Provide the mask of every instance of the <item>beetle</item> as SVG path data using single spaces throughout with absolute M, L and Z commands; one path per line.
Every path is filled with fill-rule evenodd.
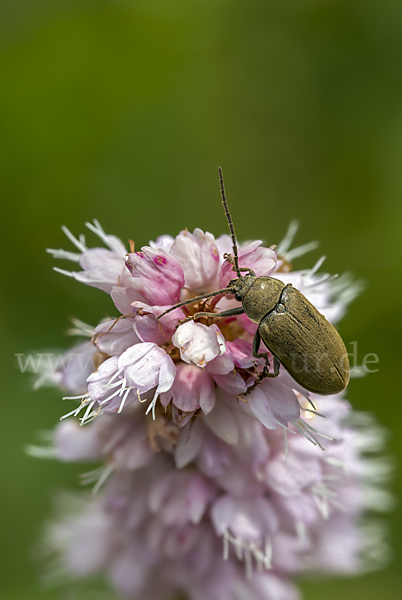
M 254 358 L 265 358 L 265 366 L 254 384 L 250 386 L 244 395 L 248 395 L 263 378 L 279 376 L 280 365 L 282 365 L 295 381 L 308 391 L 322 395 L 329 395 L 341 392 L 349 382 L 349 361 L 345 346 L 338 332 L 314 306 L 306 299 L 304 295 L 290 284 L 285 284 L 278 279 L 266 276 L 257 277 L 252 269 L 239 267 L 237 243 L 233 223 L 226 198 L 222 169 L 219 166 L 220 191 L 232 241 L 233 255 L 224 255 L 225 259 L 231 263 L 238 277 L 231 280 L 226 288 L 178 303 L 157 317 L 158 319 L 176 308 L 221 294 L 233 294 L 242 306 L 216 313 L 208 312 L 198 312 L 180 322 L 206 317 L 217 318 L 236 316 L 245 313 L 251 321 L 259 325 L 253 340 L 252 350 Z M 259 352 L 261 339 L 273 357 L 273 373 L 269 372 L 268 352 Z

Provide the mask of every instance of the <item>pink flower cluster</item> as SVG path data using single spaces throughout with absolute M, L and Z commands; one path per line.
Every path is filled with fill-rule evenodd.
M 232 251 L 229 235 L 215 239 L 211 233 L 182 231 L 176 238 L 162 236 L 140 251 L 128 253 L 119 239 L 105 234 L 97 222 L 88 226 L 109 248 L 87 249 L 83 236 L 77 239 L 65 230 L 80 253 L 50 250 L 55 257 L 76 261 L 82 270 L 63 273 L 109 294 L 122 317 L 101 322 L 92 332 L 92 341 L 70 350 L 72 356 L 82 355 L 86 361 L 67 361 L 68 367 L 48 377 L 63 386 L 79 406 L 66 415 L 80 418 L 65 420 L 56 428 L 49 454 L 63 461 L 100 461 L 103 465 L 85 477 L 95 484 L 96 495 L 83 495 L 48 530 L 47 543 L 70 578 L 79 578 L 102 572 L 121 596 L 138 600 L 170 600 L 182 595 L 192 600 L 294 600 L 300 596 L 292 580 L 303 573 L 354 573 L 366 567 L 368 558 L 381 554 L 381 537 L 367 534 L 360 523 L 363 512 L 388 502 L 378 486 L 383 469 L 364 455 L 381 447 L 381 435 L 375 427 L 358 418 L 342 395 L 323 398 L 307 393 L 282 369 L 276 379 L 265 379 L 248 396 L 242 396 L 255 381 L 265 362 L 252 356 L 252 338 L 257 327 L 244 315 L 214 320 L 208 317 L 179 324 L 185 317 L 199 311 L 217 312 L 240 305 L 230 294 L 178 308 L 157 320 L 158 316 L 178 302 L 225 287 L 233 275 L 232 266 L 222 256 Z M 272 275 L 295 286 L 334 324 L 357 291 L 347 278 L 333 283 L 328 275 L 317 275 L 322 259 L 309 271 L 291 272 L 290 261 L 301 249 L 289 251 L 289 236 L 277 249 L 264 247 L 259 240 L 239 247 L 239 265 L 253 269 L 257 275 Z

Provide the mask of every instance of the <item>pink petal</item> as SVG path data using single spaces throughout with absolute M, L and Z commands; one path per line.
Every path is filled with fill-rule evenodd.
M 224 352 L 222 355 L 218 356 L 211 361 L 206 367 L 206 369 L 209 373 L 218 374 L 224 375 L 230 373 L 234 368 L 234 363 L 231 356 L 228 352 Z
M 215 407 L 211 413 L 203 417 L 204 424 L 215 434 L 229 444 L 236 444 L 239 439 L 239 430 L 241 426 L 238 420 L 236 413 L 232 410 L 220 399 L 225 393 L 221 390 L 217 390 L 217 397 Z
M 233 361 L 235 366 L 242 369 L 247 369 L 251 367 L 255 364 L 256 360 L 252 353 L 252 344 L 242 339 L 236 339 L 232 342 L 226 342 L 226 346 L 227 352 Z
M 118 285 L 119 278 L 124 268 L 124 261 L 123 257 L 117 255 L 113 252 L 104 248 L 94 248 L 86 251 L 80 256 L 79 263 L 83 271 L 73 273 L 75 279 L 94 287 L 101 289 L 109 294 L 113 286 Z
M 159 322 L 152 313 L 137 315 L 134 322 L 134 329 L 139 339 L 143 342 L 150 342 L 161 345 L 170 340 L 172 332 L 165 332 L 169 334 L 167 336 L 164 331 L 163 331 Z
M 87 379 L 89 396 L 94 400 L 101 400 L 105 395 L 110 393 L 110 391 L 105 391 L 104 387 L 115 373 L 118 369 L 118 357 L 111 357 L 102 363 L 95 372 L 90 375 Z
M 138 301 L 144 302 L 144 298 L 131 287 L 123 287 L 117 286 L 112 288 L 111 297 L 116 307 L 122 315 L 135 315 L 135 311 L 133 308 L 133 302 Z
M 258 327 L 258 324 L 254 323 L 249 319 L 245 313 L 243 313 L 237 317 L 239 323 L 245 330 L 249 334 L 254 337 Z
M 287 581 L 282 579 L 275 574 L 263 572 L 265 573 L 255 573 L 251 582 L 253 598 L 256 600 L 264 600 L 269 598 L 269 600 L 300 600 L 299 590 L 293 585 Z
M 264 425 L 267 429 L 276 430 L 277 428 L 277 424 L 269 402 L 266 396 L 258 385 L 250 395 L 246 397 L 244 402 L 239 401 L 237 405 L 237 409 L 253 417 Z
M 146 342 L 152 342 L 161 345 L 170 340 L 175 331 L 178 321 L 184 318 L 184 313 L 180 308 L 170 312 L 159 320 L 155 318 L 171 306 L 151 306 L 141 302 L 133 302 L 132 304 L 134 313 L 137 313 L 134 320 L 134 328 L 141 341 Z
M 110 356 L 118 356 L 131 346 L 139 342 L 139 340 L 133 328 L 133 319 L 122 319 L 118 321 L 112 319 L 99 324 L 95 329 L 95 345 L 100 352 L 107 354 Z
M 267 463 L 266 472 L 266 481 L 275 491 L 282 495 L 290 497 L 299 495 L 303 490 L 321 482 L 322 480 L 322 471 L 319 459 L 314 458 L 292 452 L 290 452 L 286 460 L 282 453 Z
M 174 404 L 182 411 L 187 412 L 195 411 L 201 407 L 206 414 L 211 411 L 215 402 L 215 392 L 213 382 L 211 376 L 201 369 L 193 365 L 182 363 L 177 364 L 177 374 L 171 392 Z
M 130 596 L 136 595 L 142 588 L 146 579 L 147 571 L 142 563 L 142 558 L 140 552 L 130 551 L 122 552 L 115 557 L 110 567 L 110 574 L 109 576 L 112 584 L 118 589 L 121 595 Z
M 195 419 L 194 423 L 190 423 L 181 429 L 180 432 L 178 442 L 175 449 L 175 462 L 178 469 L 182 468 L 194 460 L 200 450 L 203 438 L 203 428 L 199 419 Z
M 219 255 L 214 238 L 211 234 L 203 233 L 200 229 L 196 229 L 193 234 L 187 231 L 181 232 L 176 238 L 170 250 L 170 254 L 175 257 L 182 267 L 184 272 L 185 282 L 186 287 L 195 290 L 207 287 L 210 282 L 214 280 L 217 274 L 219 266 Z
M 148 247 L 143 247 L 141 251 L 129 254 L 126 263 L 131 273 L 130 286 L 148 302 L 152 304 L 164 305 L 173 304 L 179 300 L 180 292 L 184 284 L 184 277 L 183 270 L 179 263 L 169 254 L 160 249 Z
M 56 446 L 58 458 L 63 461 L 86 461 L 99 460 L 102 456 L 103 444 L 103 440 L 97 428 L 93 426 L 81 427 L 75 420 L 71 419 L 63 422 L 58 425 L 54 433 L 54 441 Z
M 278 518 L 269 501 L 260 497 L 253 499 L 235 499 L 229 496 L 222 496 L 215 502 L 211 511 L 211 515 L 216 531 L 220 535 L 225 531 L 229 529 L 237 538 L 248 541 L 259 541 L 265 538 L 266 534 L 274 532 L 278 526 Z
M 172 404 L 172 414 L 173 422 L 180 428 L 185 426 L 190 420 L 193 416 L 194 415 L 194 411 L 190 412 L 183 412 L 178 409 L 175 405 L 176 404 Z
M 209 414 L 213 409 L 215 405 L 215 387 L 211 378 L 209 377 L 204 379 L 203 385 L 200 391 L 200 407 L 205 415 Z
M 218 251 L 220 262 L 221 265 L 224 261 L 223 256 L 225 254 L 229 254 L 233 253 L 232 241 L 230 236 L 226 234 L 222 234 L 219 238 L 216 239 L 216 244 Z
M 227 392 L 236 396 L 242 394 L 244 394 L 247 390 L 246 384 L 240 374 L 235 371 L 233 371 L 225 375 L 215 374 L 214 373 L 213 377 L 218 386 L 225 390 Z
M 256 274 L 257 277 L 262 276 L 269 276 L 273 274 L 276 268 L 277 262 L 277 256 L 275 251 L 271 248 L 266 248 L 261 246 L 262 242 L 257 240 L 246 244 L 239 248 L 239 266 L 252 269 Z M 220 269 L 219 278 L 219 284 L 222 288 L 226 286 L 230 280 L 236 277 L 231 264 L 225 261 Z
M 158 237 L 155 242 L 151 241 L 150 240 L 149 246 L 156 249 L 166 251 L 164 252 L 169 253 L 170 249 L 174 242 L 174 238 L 171 236 L 166 234 Z
M 124 442 L 116 443 L 112 453 L 113 463 L 117 469 L 125 469 L 134 470 L 142 467 L 150 462 L 154 456 L 154 452 L 151 447 L 149 442 L 147 430 L 144 421 L 130 431 L 130 435 L 125 438 Z
M 263 392 L 268 402 L 276 421 L 286 426 L 287 426 L 288 422 L 300 417 L 300 406 L 296 395 L 292 389 L 278 380 L 279 378 L 264 379 L 257 389 Z M 250 395 L 253 396 L 254 392 Z
M 93 372 L 95 365 L 94 360 L 96 352 L 96 348 L 87 341 L 72 348 L 62 357 L 60 386 L 75 394 L 85 393 L 87 387 L 86 382 L 89 375 Z

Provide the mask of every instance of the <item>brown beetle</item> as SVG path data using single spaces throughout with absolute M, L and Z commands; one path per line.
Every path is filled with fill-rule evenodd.
M 338 332 L 314 306 L 296 289 L 290 284 L 286 285 L 278 279 L 265 276 L 257 277 L 251 269 L 239 267 L 236 237 L 233 224 L 226 199 L 222 171 L 219 166 L 221 196 L 232 239 L 233 256 L 224 256 L 233 266 L 238 278 L 230 281 L 226 288 L 176 304 L 162 314 L 158 318 L 177 308 L 206 298 L 223 294 L 234 294 L 236 300 L 242 302 L 242 306 L 217 313 L 201 312 L 195 314 L 185 320 L 196 319 L 202 317 L 228 317 L 246 313 L 250 320 L 259 325 L 253 341 L 253 355 L 257 358 L 264 358 L 267 363 L 253 386 L 249 387 L 245 395 L 249 394 L 264 377 L 277 377 L 280 365 L 285 368 L 295 381 L 308 391 L 322 395 L 328 395 L 341 392 L 346 386 L 349 380 L 349 365 L 348 356 L 343 342 Z M 273 373 L 269 373 L 268 353 L 259 353 L 261 338 L 273 357 Z

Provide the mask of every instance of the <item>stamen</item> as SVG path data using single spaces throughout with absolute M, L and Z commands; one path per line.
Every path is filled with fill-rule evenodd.
M 154 397 L 152 400 L 150 404 L 147 409 L 145 414 L 147 415 L 151 410 L 152 408 L 152 413 L 153 419 L 154 421 L 156 417 L 155 414 L 156 401 L 158 396 L 158 394 L 156 391 Z
M 75 416 L 79 416 L 78 415 L 84 407 L 85 406 L 80 405 L 79 407 L 69 413 L 66 414 L 61 417 L 60 416 L 60 421 L 61 421 L 73 415 Z
M 273 550 L 272 541 L 270 536 L 266 536 L 265 549 L 265 568 L 269 570 L 270 569 L 272 568 L 272 560 Z
M 120 253 L 120 241 L 118 245 L 116 243 L 116 239 L 112 236 L 107 235 L 101 226 L 98 220 L 94 218 L 93 222 L 94 224 L 87 222 L 85 224 L 94 234 L 98 236 L 111 251 L 116 253 Z
M 329 508 L 328 504 L 325 499 L 320 496 L 313 493 L 313 498 L 324 520 L 327 520 L 329 517 Z
M 294 434 L 296 434 L 296 432 L 295 432 L 277 420 L 275 420 L 276 424 L 281 427 L 288 432 Z M 293 425 L 293 420 L 292 423 Z
M 252 576 L 252 557 L 254 557 L 257 563 L 258 570 L 264 568 L 268 570 L 272 568 L 272 563 L 271 565 L 273 551 L 271 538 L 268 534 L 265 539 L 265 547 L 263 552 L 260 543 L 254 542 L 247 542 L 230 534 L 227 528 L 223 533 L 224 560 L 227 560 L 229 556 L 229 542 L 234 546 L 238 560 L 244 560 L 246 564 L 246 569 L 247 577 Z
M 309 402 L 309 404 L 314 408 L 312 409 L 316 410 L 316 407 L 308 395 L 303 397 Z
M 129 393 L 131 389 L 131 388 L 128 387 L 125 392 L 122 400 L 118 410 L 117 412 L 120 413 L 122 412 L 123 408 Z
M 92 338 L 94 331 L 93 327 L 78 319 L 72 316 L 70 320 L 75 327 L 67 330 L 66 334 L 70 335 L 83 336 L 87 337 Z
M 226 532 L 226 530 L 223 535 L 223 558 L 225 561 L 228 560 L 229 556 L 229 541 Z
M 33 387 L 34 390 L 36 390 L 40 388 L 47 379 L 51 377 L 51 373 L 45 371 L 37 380 L 34 384 Z
M 51 254 L 54 258 L 59 259 L 64 259 L 69 260 L 75 262 L 79 262 L 80 256 L 79 254 L 63 250 L 64 249 L 54 249 L 48 248 L 47 247 L 46 252 Z
M 351 368 L 349 374 L 350 378 L 358 378 L 365 377 L 367 374 L 367 372 L 363 366 L 355 366 Z
M 344 462 L 334 457 L 327 457 L 324 459 L 326 463 L 330 465 L 340 469 L 341 470 L 345 473 L 347 472 L 347 468 Z
M 55 267 L 53 267 L 53 270 L 63 275 L 73 278 L 74 276 L 74 274 L 72 272 L 62 269 Z
M 236 549 L 236 553 L 238 560 L 243 560 L 242 545 L 242 543 L 240 539 L 234 538 L 234 544 Z
M 109 465 L 104 468 L 104 472 L 103 473 L 99 478 L 92 491 L 93 494 L 97 494 L 97 493 L 100 489 L 102 486 L 113 472 L 114 471 L 114 467 L 113 465 Z
M 290 222 L 289 226 L 284 238 L 282 240 L 278 245 L 276 250 L 278 255 L 282 255 L 286 254 L 291 245 L 298 230 L 299 226 L 299 222 L 295 220 Z
M 316 439 L 308 434 L 303 426 L 301 425 L 302 421 L 300 419 L 292 421 L 292 423 L 296 430 L 300 433 L 310 442 L 315 446 L 319 446 L 323 451 L 325 449 L 320 445 Z
M 94 487 L 91 493 L 95 494 L 99 491 L 100 487 L 104 484 L 108 477 L 113 473 L 114 469 L 114 465 L 105 465 L 92 471 L 85 473 L 80 476 L 81 484 L 86 485 L 96 482 Z
M 307 276 L 310 277 L 314 275 L 320 268 L 326 259 L 326 256 L 324 255 L 318 260 L 311 270 L 307 271 Z
M 91 222 L 86 222 L 85 225 L 107 245 L 108 245 L 107 240 L 107 236 L 105 232 L 101 226 L 98 220 L 94 219 L 94 224 L 90 223 Z
M 107 386 L 109 386 L 114 379 L 124 370 L 123 368 L 118 370 L 115 373 L 110 379 L 106 385 Z
M 27 454 L 35 458 L 46 459 L 52 459 L 57 458 L 57 450 L 54 446 L 46 447 L 37 446 L 31 445 L 27 445 L 26 450 Z
M 125 387 L 125 380 L 120 380 L 111 384 L 106 384 L 106 385 L 102 387 L 102 391 L 105 391 L 110 390 L 117 387 Z
M 313 414 L 316 416 L 323 418 L 326 418 L 326 416 L 313 410 L 301 407 L 300 407 L 302 410 Z
M 286 258 L 289 262 L 305 254 L 318 248 L 320 242 L 316 241 L 311 242 L 304 245 L 294 249 L 286 253 Z
M 67 227 L 63 225 L 62 230 L 64 233 L 70 240 L 80 251 L 80 252 L 84 253 L 87 251 L 87 247 L 78 239 L 71 233 Z
M 141 399 L 141 397 L 138 388 L 137 391 L 137 397 L 140 403 L 143 403 L 147 401 L 147 399 Z
M 92 402 L 91 402 L 87 405 L 87 409 L 84 415 L 80 420 L 81 422 L 80 424 L 81 426 L 85 424 L 85 422 L 91 411 L 96 402 L 94 399 Z
M 304 421 L 300 420 L 302 424 L 302 426 L 307 428 L 310 432 L 314 432 L 317 435 L 324 438 L 334 442 L 335 441 L 337 441 L 335 439 L 322 433 L 315 429 L 308 423 L 307 423 Z
M 310 284 L 305 285 L 305 289 L 310 289 L 319 286 L 325 282 L 328 282 L 333 280 L 339 277 L 338 273 L 333 275 L 332 276 L 328 274 L 325 274 L 318 280 Z
M 295 527 L 297 536 L 300 541 L 304 542 L 308 539 L 307 532 L 305 524 L 301 521 L 296 521 L 295 523 Z
M 105 399 L 99 402 L 100 405 L 103 405 L 113 398 L 121 393 L 121 391 L 119 388 L 118 390 L 109 396 Z

